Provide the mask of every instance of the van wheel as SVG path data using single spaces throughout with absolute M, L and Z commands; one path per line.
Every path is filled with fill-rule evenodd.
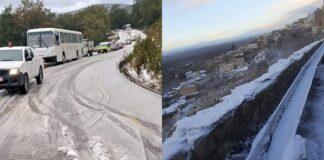
M 6 88 L 6 90 L 9 94 L 13 94 L 15 91 L 15 89 L 13 88 Z
M 29 89 L 29 79 L 27 75 L 24 76 L 24 82 L 23 80 L 24 83 L 20 90 L 21 90 L 22 95 L 23 94 L 27 94 Z
M 79 56 L 79 52 L 77 51 L 76 55 L 76 59 L 77 61 L 80 57 Z
M 39 74 L 36 78 L 37 84 L 42 84 L 43 80 L 43 71 L 41 67 L 40 66 L 39 73 Z

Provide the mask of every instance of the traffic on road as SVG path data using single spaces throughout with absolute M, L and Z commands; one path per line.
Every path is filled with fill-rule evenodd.
M 134 43 L 129 43 L 130 35 L 125 31 L 117 31 L 119 39 L 106 46 L 108 54 L 101 54 L 102 52 L 92 46 L 91 40 L 85 40 L 80 32 L 50 28 L 45 29 L 28 30 L 28 46 L 23 47 L 9 46 L 0 49 L 0 86 L 1 90 L 0 103 L 0 159 L 23 159 L 28 156 L 34 159 L 92 159 L 99 155 L 105 159 L 159 159 L 161 155 L 161 120 L 160 115 L 161 95 L 147 90 L 130 81 L 119 72 L 117 65 L 127 53 L 133 52 Z M 142 31 L 132 30 L 132 32 L 144 38 L 145 36 Z M 93 55 L 90 57 L 82 57 L 87 55 Z M 141 98 L 145 96 L 145 102 Z M 113 49 L 113 45 L 118 46 Z

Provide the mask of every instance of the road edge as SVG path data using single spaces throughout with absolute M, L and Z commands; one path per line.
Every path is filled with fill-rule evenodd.
M 133 78 L 126 72 L 125 71 L 123 68 L 126 63 L 125 64 L 125 59 L 123 58 L 119 63 L 118 61 L 117 67 L 120 73 L 130 81 L 145 89 L 158 94 L 161 95 L 162 95 L 162 92 L 155 90 L 139 82 Z M 125 51 L 126 52 L 125 55 L 127 55 L 127 52 Z

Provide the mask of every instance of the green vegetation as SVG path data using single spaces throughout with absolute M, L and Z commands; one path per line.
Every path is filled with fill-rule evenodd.
M 111 27 L 110 22 L 110 17 L 108 12 L 103 6 L 97 5 L 93 5 L 80 12 L 73 14 L 67 14 L 59 15 L 57 19 L 57 23 L 60 28 L 81 31 L 85 37 L 89 39 L 94 40 L 96 44 L 103 41 L 106 41 L 106 36 L 105 34 L 110 31 Z
M 139 74 L 142 66 L 155 74 L 157 77 L 162 74 L 162 43 L 162 23 L 161 18 L 149 28 L 148 33 L 148 37 L 135 45 L 133 53 L 132 53 L 125 59 L 128 64 L 129 62 L 131 66 L 136 69 L 136 70 Z
M 125 9 L 121 9 L 120 10 L 119 5 L 115 5 L 111 8 L 110 12 L 110 16 L 111 20 L 112 28 L 122 28 L 124 24 L 129 24 L 130 22 L 130 16 Z
M 131 16 L 131 24 L 134 26 L 139 28 L 148 27 L 152 25 L 154 23 L 161 17 L 162 9 L 162 0 L 136 0 L 136 2 L 133 6 L 133 12 Z
M 42 2 L 38 0 L 34 2 L 30 0 L 21 0 L 21 4 L 14 12 L 11 6 L 6 7 L 2 14 L 0 14 L 0 46 L 7 45 L 8 41 L 12 41 L 15 45 L 26 45 L 26 32 L 28 29 L 44 27 L 56 27 L 55 18 L 55 14 L 48 9 L 44 8 L 44 6 Z
M 132 7 L 132 12 L 128 13 L 125 9 L 120 9 L 119 5 L 116 5 L 111 8 L 110 12 L 102 5 L 93 5 L 84 9 L 74 14 L 56 14 L 49 9 L 45 8 L 42 0 L 21 0 L 20 6 L 15 10 L 10 6 L 6 7 L 4 11 L 0 15 L 0 46 L 6 46 L 9 41 L 13 42 L 16 45 L 26 45 L 26 33 L 28 29 L 47 27 L 53 27 L 81 31 L 87 39 L 91 39 L 98 43 L 106 40 L 106 33 L 110 33 L 112 29 L 121 28 L 125 24 L 131 24 L 139 29 L 152 25 L 161 15 L 161 0 L 136 0 L 136 3 Z
M 142 69 L 147 69 L 151 73 L 153 73 L 154 79 L 159 80 L 157 86 L 151 86 L 152 88 L 156 88 L 161 91 L 162 77 L 162 25 L 161 10 L 161 6 L 162 0 L 138 0 L 136 4 L 133 7 L 133 13 L 131 16 L 132 20 L 136 20 L 131 25 L 144 28 L 148 27 L 147 32 L 147 38 L 137 43 L 134 47 L 134 51 L 126 57 L 120 64 L 121 69 L 123 65 L 128 64 L 135 69 L 138 74 L 140 74 Z

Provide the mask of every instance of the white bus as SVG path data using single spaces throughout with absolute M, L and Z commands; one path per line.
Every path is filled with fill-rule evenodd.
M 27 31 L 27 45 L 33 48 L 35 53 L 36 54 L 43 57 L 45 62 L 60 62 L 64 63 L 69 60 L 77 59 L 83 55 L 83 36 L 81 32 L 67 30 L 52 28 L 40 28 L 36 29 L 32 29 Z

